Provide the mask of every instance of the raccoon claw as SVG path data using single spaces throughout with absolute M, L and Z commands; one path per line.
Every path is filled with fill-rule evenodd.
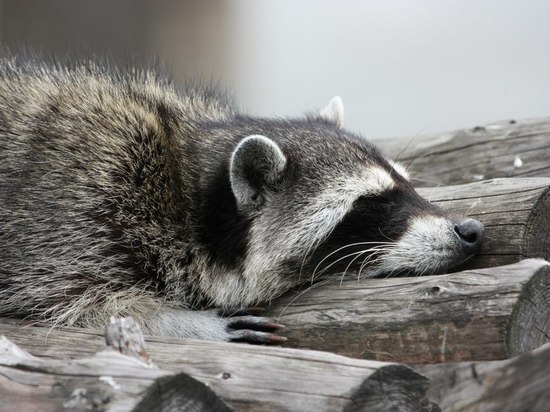
M 249 329 L 261 331 L 266 332 L 270 332 L 274 331 L 278 329 L 283 329 L 284 325 L 274 322 L 269 318 L 253 316 L 240 316 L 229 318 L 228 323 L 228 327 L 235 330 L 244 330 Z
M 227 318 L 227 328 L 229 335 L 229 341 L 236 342 L 242 342 L 266 344 L 277 344 L 286 341 L 288 338 L 272 333 L 278 330 L 284 328 L 284 325 L 275 322 L 271 319 L 266 317 L 256 316 L 264 309 L 258 308 L 248 308 L 246 309 L 226 310 L 220 314 Z

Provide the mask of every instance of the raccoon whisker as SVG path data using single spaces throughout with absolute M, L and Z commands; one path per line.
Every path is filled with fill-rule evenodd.
M 358 273 L 357 281 L 359 281 L 363 278 L 371 278 L 377 276 L 378 273 L 380 273 L 380 268 L 373 267 L 369 267 L 365 269 Z
M 378 227 L 378 230 L 381 235 L 390 241 L 390 245 L 391 244 L 395 243 L 395 241 L 396 240 L 392 239 L 383 233 L 380 227 Z
M 320 275 L 325 272 L 331 267 L 337 263 L 348 258 L 349 257 L 357 255 L 359 256 L 364 253 L 366 253 L 363 251 L 357 251 L 339 258 L 336 260 L 332 262 L 318 271 L 314 271 L 312 277 L 312 281 L 313 281 L 316 275 Z
M 301 277 L 303 272 L 303 268 L 307 259 L 308 255 L 308 254 L 313 255 L 319 246 L 322 244 L 323 240 L 330 236 L 335 228 L 333 227 L 326 235 L 319 239 L 318 240 L 318 236 L 314 236 L 314 239 L 317 239 L 313 241 L 309 247 L 304 255 L 300 268 L 298 280 L 301 281 Z M 317 233 L 317 235 L 318 235 L 321 230 L 320 229 Z M 314 244 L 317 243 L 317 245 Z
M 390 249 L 386 249 L 384 250 L 379 250 L 375 252 L 377 253 L 372 253 L 365 258 L 361 263 L 357 274 L 357 280 L 359 281 L 363 272 L 367 266 L 373 266 L 373 268 L 369 268 L 373 273 L 374 265 L 378 262 L 379 262 L 383 260 L 383 256 L 381 252 L 389 253 Z
M 378 259 L 382 253 L 386 254 L 391 252 L 394 249 L 391 247 L 375 247 L 368 250 L 372 253 L 366 257 L 365 258 L 361 263 L 361 266 L 365 266 L 366 264 L 370 263 L 370 259 L 376 256 Z
M 313 271 L 312 277 L 312 281 L 313 283 L 315 273 L 316 273 L 318 269 L 322 264 L 325 261 L 333 255 L 344 249 L 349 247 L 356 246 L 371 244 L 382 245 L 391 245 L 391 242 L 358 242 L 356 243 L 348 244 L 341 247 L 333 251 L 324 257 L 316 266 Z
M 372 249 L 368 249 L 358 254 L 356 257 L 352 259 L 345 269 L 341 277 L 340 282 L 340 284 L 341 286 L 347 272 L 351 266 L 362 254 L 366 253 L 371 252 L 371 253 L 368 257 L 363 260 L 368 259 L 372 256 L 378 252 L 376 251 L 372 251 Z
M 298 282 L 302 281 L 301 280 L 302 275 L 304 266 L 311 249 L 315 243 L 313 241 L 306 251 L 302 260 L 302 262 L 300 266 L 298 277 Z M 314 252 L 315 251 L 310 252 L 313 254 Z
M 374 250 L 370 251 L 371 253 L 362 260 L 360 264 L 360 268 L 364 267 L 369 264 L 372 263 L 372 259 L 375 258 L 377 259 L 382 257 L 384 255 L 388 254 L 390 251 L 390 249 L 377 249 L 379 250 Z
M 429 271 L 436 272 L 441 270 L 445 268 L 445 265 L 437 265 L 435 269 L 431 269 L 425 266 L 417 275 L 417 277 L 426 275 Z
M 373 253 L 365 258 L 361 263 L 360 269 L 364 268 L 367 265 L 374 262 L 371 259 L 375 256 L 377 260 L 381 258 L 380 252 L 385 252 L 387 253 L 391 251 L 391 248 L 387 248 L 389 249 L 385 249 L 377 250 L 378 254 Z
M 278 317 L 276 322 L 279 323 L 281 319 L 288 307 L 292 304 L 300 297 L 307 292 L 311 290 L 316 287 L 324 285 L 334 280 L 330 278 L 328 278 L 324 280 L 314 284 L 312 284 L 303 290 L 296 294 L 296 295 L 283 309 L 280 313 Z
M 427 183 L 440 186 L 442 183 L 438 181 L 436 181 L 429 179 L 423 179 L 415 177 L 411 177 L 411 181 L 415 181 Z
M 375 259 L 370 263 L 372 264 L 361 268 L 357 275 L 357 279 L 358 283 L 362 278 L 368 278 L 377 276 L 378 273 L 380 273 L 380 267 L 375 266 L 376 263 L 382 260 L 383 259 Z
M 372 265 L 382 260 L 383 257 L 379 255 L 374 259 L 371 259 L 373 255 L 371 255 L 364 259 L 360 266 L 360 268 L 358 274 L 358 281 L 361 277 L 362 272 L 367 265 Z
M 347 258 L 351 256 L 357 255 L 357 256 L 351 263 L 360 256 L 365 253 L 371 252 L 372 253 L 379 253 L 383 251 L 387 250 L 388 246 L 386 245 L 379 245 L 368 249 L 352 253 L 342 257 L 329 264 L 319 271 L 319 274 L 323 273 L 331 267 L 338 262 Z M 371 242 L 363 242 L 366 243 L 373 243 Z M 315 270 L 314 274 L 318 273 Z
M 435 184 L 437 183 L 437 186 L 433 187 L 429 197 L 428 196 L 428 201 L 432 202 L 432 197 L 435 191 L 436 192 L 442 185 L 443 187 L 443 183 L 439 182 L 441 183 L 433 182 L 434 181 L 423 180 L 429 183 L 433 183 Z M 469 190 L 469 188 L 467 186 L 460 189 L 455 190 L 453 193 L 454 194 L 458 194 Z
M 364 266 L 370 262 L 375 262 L 381 259 L 380 254 L 384 252 L 386 253 L 391 250 L 390 245 L 380 245 L 365 250 L 357 254 L 357 256 L 351 260 L 351 261 L 347 266 L 343 273 L 341 278 L 340 283 L 342 283 L 348 271 L 353 263 L 362 255 L 366 253 L 371 253 L 366 257 L 364 258 L 361 264 L 360 272 Z M 375 260 L 371 260 L 371 259 L 376 256 Z M 344 257 L 352 256 L 353 255 L 348 255 Z
M 465 213 L 464 216 L 469 216 L 471 212 L 481 201 L 479 198 L 476 202 L 472 203 L 472 204 Z
M 429 156 L 435 153 L 435 151 L 431 151 L 423 154 L 414 158 L 405 166 L 405 170 L 409 171 L 408 170 L 416 161 L 428 156 Z
M 396 267 L 392 268 L 389 272 L 387 272 L 384 278 L 386 278 L 386 279 L 394 276 L 394 275 L 397 270 L 397 268 Z
M 362 262 L 358 274 L 358 280 L 363 276 L 364 271 L 367 277 L 373 277 L 378 275 L 381 271 L 381 265 L 377 263 L 384 261 L 384 255 L 377 255 L 373 260 L 370 256 Z
M 396 162 L 400 162 L 400 159 L 401 157 L 409 147 L 412 142 L 427 128 L 423 127 L 425 128 L 420 129 L 407 143 L 403 149 L 399 152 L 395 159 Z
M 434 195 L 434 193 L 443 185 L 440 183 L 433 187 L 428 197 L 428 202 L 432 203 L 432 199 Z

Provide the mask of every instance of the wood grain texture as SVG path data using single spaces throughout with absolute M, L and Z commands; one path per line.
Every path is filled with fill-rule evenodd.
M 413 179 L 413 184 L 418 187 L 459 184 L 500 177 L 509 177 L 550 176 L 550 117 L 541 119 L 504 121 L 484 126 L 427 136 L 419 136 L 412 138 L 401 138 L 376 141 L 377 145 L 391 157 L 397 159 L 407 167 Z M 516 157 L 521 158 L 521 167 L 514 166 Z
M 498 266 L 518 261 L 526 257 L 550 260 L 550 178 L 515 178 L 513 179 L 496 179 L 461 185 L 418 189 L 419 193 L 434 203 L 458 217 L 469 217 L 479 220 L 485 225 L 486 231 L 481 253 L 469 261 L 462 269 Z
M 429 365 L 422 365 L 414 368 L 430 378 L 431 384 L 428 396 L 439 404 L 442 410 L 452 412 L 515 412 L 519 411 L 542 412 L 549 410 L 550 402 L 550 343 L 542 347 L 509 360 L 486 362 L 469 362 L 453 364 Z
M 430 363 L 501 359 L 538 347 L 550 339 L 550 266 L 544 260 L 530 259 L 515 264 L 494 268 L 464 271 L 447 275 L 403 278 L 352 280 L 312 288 L 300 294 L 289 294 L 277 301 L 266 313 L 287 326 L 285 334 L 288 338 L 287 346 L 330 351 L 352 357 L 409 363 Z
M 102 333 L 71 328 L 55 329 L 0 323 L 0 333 L 28 348 L 29 352 L 42 358 L 33 357 L 13 348 L 8 340 L 0 341 L 0 407 L 0 411 L 33 410 L 40 404 L 42 410 L 62 410 L 64 405 L 73 405 L 77 410 L 96 407 L 112 410 L 131 410 L 146 389 L 150 393 L 152 384 L 163 385 L 158 379 L 184 372 L 208 386 L 233 409 L 241 411 L 311 411 L 356 410 L 367 402 L 375 410 L 431 411 L 439 409 L 424 397 L 430 383 L 426 378 L 403 365 L 353 359 L 329 353 L 239 344 L 203 342 L 174 338 L 150 337 L 146 339 L 146 349 L 152 360 L 160 369 L 150 368 L 144 363 L 114 351 L 102 351 L 90 358 L 70 359 L 88 356 L 103 345 Z
M 140 394 L 158 378 L 170 373 L 149 367 L 135 359 L 121 354 L 113 350 L 102 351 L 92 357 L 77 360 L 61 359 L 41 359 L 30 355 L 17 347 L 4 337 L 0 337 L 0 407 L 0 411 L 56 411 L 65 409 L 74 410 L 102 410 L 111 405 L 113 410 L 130 410 L 139 398 Z

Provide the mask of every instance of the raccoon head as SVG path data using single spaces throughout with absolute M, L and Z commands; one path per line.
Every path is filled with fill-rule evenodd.
M 479 221 L 452 217 L 417 194 L 404 168 L 387 159 L 367 140 L 343 129 L 343 106 L 337 97 L 320 114 L 297 120 L 256 120 L 237 126 L 240 134 L 252 133 L 241 139 L 231 153 L 228 170 L 229 183 L 237 213 L 246 222 L 245 249 L 240 267 L 244 282 L 252 283 L 260 296 L 256 300 L 269 299 L 295 285 L 331 275 L 355 271 L 367 276 L 402 274 L 420 275 L 440 273 L 463 262 L 480 250 L 484 227 Z

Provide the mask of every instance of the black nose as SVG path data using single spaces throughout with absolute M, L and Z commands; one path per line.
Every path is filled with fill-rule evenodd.
M 465 254 L 474 254 L 480 251 L 484 232 L 484 227 L 482 223 L 476 220 L 471 219 L 467 219 L 457 223 L 454 228 L 455 231 L 459 239 L 462 249 Z

